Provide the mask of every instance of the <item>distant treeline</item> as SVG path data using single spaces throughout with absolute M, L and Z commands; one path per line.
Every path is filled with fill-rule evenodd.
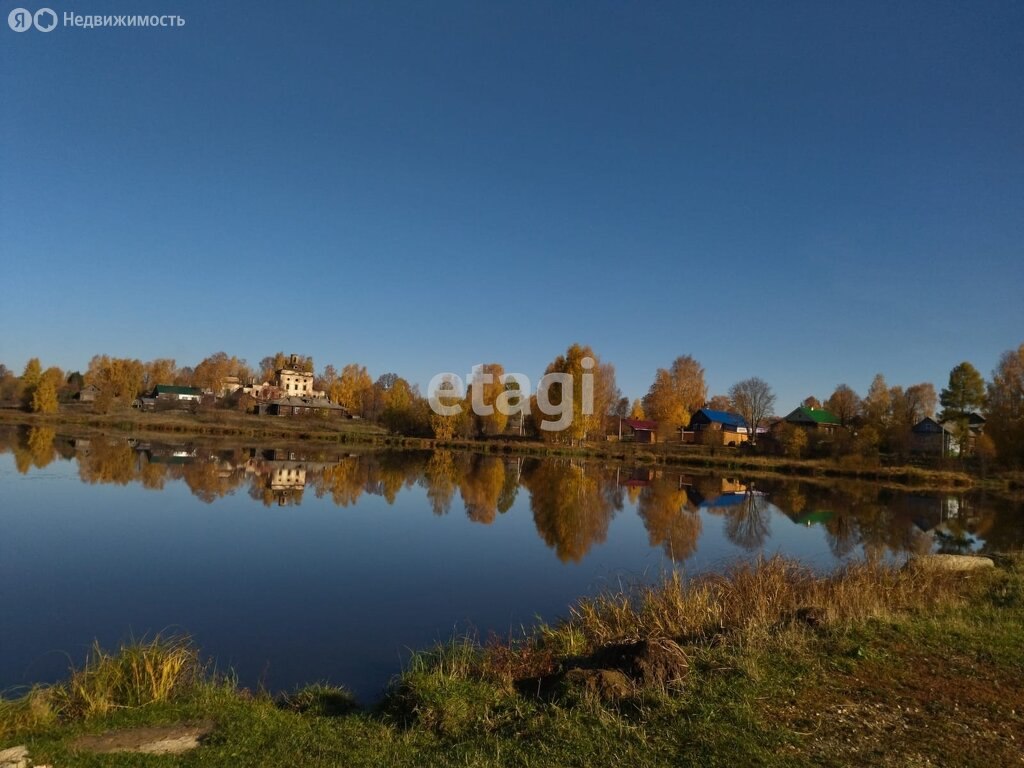
M 553 442 L 600 440 L 619 432 L 622 419 L 644 419 L 654 422 L 662 439 L 676 439 L 699 408 L 738 413 L 752 427 L 775 427 L 757 450 L 778 450 L 794 457 L 813 455 L 856 456 L 870 461 L 881 453 L 904 455 L 909 451 L 910 428 L 928 416 L 947 426 L 966 449 L 970 414 L 981 414 L 986 420 L 984 431 L 971 435 L 970 450 L 985 461 L 997 460 L 1011 467 L 1024 466 L 1024 344 L 1003 354 L 988 380 L 968 361 L 955 365 L 940 392 L 931 382 L 890 386 L 879 372 L 863 396 L 842 382 L 824 400 L 809 395 L 801 405 L 827 411 L 841 427 L 826 437 L 779 424 L 775 395 L 767 382 L 755 376 L 736 383 L 726 393 L 710 394 L 702 365 L 690 355 L 679 356 L 666 368 L 658 368 L 646 396 L 630 402 L 617 387 L 615 367 L 585 345 L 573 344 L 546 367 L 545 373 L 572 373 L 575 391 L 561 395 L 572 397 L 574 413 L 569 428 L 558 432 L 541 431 L 537 396 L 526 391 L 495 362 L 478 367 L 478 372 L 491 375 L 485 384 L 471 379 L 465 392 L 460 394 L 467 406 L 456 416 L 441 416 L 432 411 L 426 395 L 404 378 L 390 371 L 373 379 L 365 366 L 353 362 L 339 369 L 328 363 L 317 373 L 312 357 L 294 359 L 282 352 L 263 358 L 255 369 L 242 359 L 219 351 L 190 368 L 165 357 L 150 361 L 95 355 L 84 373 L 43 366 L 38 358 L 30 359 L 20 377 L 0 363 L 0 400 L 39 413 L 55 413 L 62 403 L 72 403 L 86 387 L 91 388 L 90 407 L 100 414 L 127 407 L 160 383 L 194 387 L 209 393 L 207 408 L 247 408 L 240 390 L 228 396 L 223 385 L 226 380 L 248 383 L 273 382 L 279 369 L 295 367 L 314 375 L 314 388 L 358 418 L 373 421 L 398 434 L 435 437 L 444 440 L 495 436 L 512 432 Z M 473 398 L 492 406 L 499 397 L 519 403 L 523 413 L 478 415 L 468 406 Z M 584 406 L 584 378 L 592 389 L 593 412 Z

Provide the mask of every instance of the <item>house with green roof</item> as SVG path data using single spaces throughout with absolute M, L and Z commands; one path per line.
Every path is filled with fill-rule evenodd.
M 812 431 L 822 434 L 833 434 L 841 425 L 840 420 L 832 413 L 824 409 L 811 406 L 800 406 L 793 411 L 784 418 L 784 422 Z
M 157 399 L 165 400 L 184 401 L 200 401 L 202 397 L 202 390 L 193 387 L 159 384 L 155 386 L 152 396 Z

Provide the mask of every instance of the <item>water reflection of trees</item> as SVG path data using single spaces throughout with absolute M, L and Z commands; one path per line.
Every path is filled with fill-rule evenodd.
M 648 532 L 651 546 L 661 546 L 668 557 L 679 563 L 694 554 L 702 527 L 702 520 L 698 510 L 689 497 L 688 489 L 680 476 L 664 477 L 659 475 L 650 480 L 644 486 L 626 485 L 629 490 L 637 489 L 637 510 Z
M 6 431 L 0 439 L 0 453 L 9 452 L 13 454 L 16 471 L 21 474 L 26 474 L 32 469 L 43 469 L 55 460 L 59 454 L 55 444 L 56 432 L 50 427 L 33 427 Z
M 311 467 L 309 479 L 318 498 L 329 495 L 335 504 L 345 507 L 356 504 L 364 494 L 382 496 L 388 504 L 393 504 L 400 492 L 413 486 L 422 479 L 427 467 L 429 455 L 423 452 L 384 452 L 376 454 L 353 454 Z
M 27 439 L 28 449 L 33 465 L 37 468 L 46 468 L 56 457 L 55 441 L 56 433 L 54 429 L 47 427 L 34 427 L 29 429 Z
M 1024 547 L 1024 519 L 1021 503 L 983 494 L 902 493 L 864 482 L 834 480 L 824 483 L 758 480 L 756 492 L 741 480 L 709 476 L 687 476 L 664 469 L 608 470 L 592 462 L 527 459 L 446 451 L 339 453 L 328 448 L 266 449 L 143 442 L 110 437 L 71 438 L 45 427 L 0 429 L 0 453 L 11 452 L 16 470 L 24 474 L 49 467 L 55 462 L 74 458 L 82 483 L 137 484 L 156 491 L 180 481 L 197 498 L 208 504 L 244 489 L 250 497 L 268 506 L 301 504 L 308 491 L 342 508 L 356 504 L 366 495 L 377 496 L 392 505 L 404 490 L 419 484 L 425 492 L 426 508 L 441 516 L 449 512 L 457 492 L 468 520 L 489 525 L 515 504 L 520 487 L 525 487 L 538 533 L 563 561 L 580 561 L 594 544 L 605 540 L 612 517 L 626 500 L 634 504 L 652 545 L 677 562 L 690 557 L 697 549 L 704 514 L 722 517 L 724 533 L 738 546 L 754 551 L 766 545 L 781 512 L 797 525 L 817 526 L 835 557 L 926 551 L 1002 550 Z
M 529 461 L 523 471 L 523 485 L 530 491 L 530 505 L 538 532 L 562 561 L 579 561 L 594 544 L 605 541 L 609 524 L 616 511 L 621 508 L 621 496 L 613 476 L 597 470 L 588 471 L 579 463 L 559 460 Z
M 82 445 L 76 454 L 79 477 L 83 482 L 91 484 L 111 484 L 126 485 L 138 479 L 139 471 L 136 459 L 136 453 L 127 442 L 100 438 L 90 440 Z
M 468 518 L 475 522 L 489 524 L 494 521 L 498 513 L 499 499 L 505 486 L 506 476 L 504 461 L 498 457 L 477 455 L 470 458 L 462 473 L 459 488 Z
M 723 508 L 726 520 L 725 531 L 729 540 L 745 549 L 753 551 L 762 548 L 771 534 L 771 510 L 767 497 L 752 490 L 741 494 L 739 503 Z
M 433 453 L 427 463 L 422 482 L 426 490 L 426 494 L 435 515 L 443 515 L 448 513 L 458 481 L 459 471 L 456 465 L 454 457 L 451 451 L 441 450 Z
M 358 456 L 348 456 L 335 463 L 329 465 L 320 473 L 312 478 L 316 496 L 320 498 L 329 494 L 334 504 L 344 507 L 354 505 L 362 495 L 369 481 L 368 465 Z
M 739 546 L 752 551 L 763 547 L 771 534 L 772 507 L 765 493 L 748 484 L 734 478 L 705 476 L 691 479 L 687 491 L 691 504 L 709 514 L 723 517 L 725 522 L 724 529 L 728 539 Z
M 937 549 L 941 551 L 965 551 L 976 548 L 983 540 L 988 550 L 1021 546 L 1024 529 L 1018 516 L 1016 523 L 1006 526 L 1005 521 L 1014 519 L 1012 504 L 998 504 L 981 494 L 971 495 L 953 493 L 899 492 L 869 483 L 837 480 L 825 485 L 790 482 L 771 484 L 770 497 L 780 510 L 798 524 L 822 524 L 831 550 L 838 557 L 847 557 L 861 548 L 867 556 L 880 556 L 886 553 L 917 553 Z

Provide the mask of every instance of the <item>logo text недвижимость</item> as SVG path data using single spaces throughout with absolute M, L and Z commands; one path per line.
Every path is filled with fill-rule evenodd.
M 84 29 L 118 27 L 128 28 L 137 27 L 153 27 L 170 28 L 183 27 L 186 19 L 176 14 L 152 15 L 112 15 L 64 13 L 60 15 L 51 8 L 40 8 L 34 12 L 25 8 L 19 7 L 11 10 L 8 15 L 8 25 L 14 32 L 24 32 L 33 29 L 43 32 L 49 32 L 60 26 Z

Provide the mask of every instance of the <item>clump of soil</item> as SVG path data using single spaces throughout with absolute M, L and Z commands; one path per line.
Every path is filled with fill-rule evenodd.
M 580 694 L 610 702 L 620 701 L 634 695 L 639 689 L 652 688 L 663 690 L 682 687 L 689 670 L 689 662 L 681 647 L 673 641 L 666 638 L 657 638 L 628 643 L 614 644 L 602 647 L 588 657 L 567 662 L 567 668 L 555 674 L 518 680 L 516 686 L 521 693 L 546 698 L 571 698 Z
M 600 649 L 590 657 L 591 666 L 619 670 L 643 687 L 677 687 L 682 685 L 689 671 L 688 659 L 680 646 L 672 640 L 661 638 L 622 644 L 610 645 Z

